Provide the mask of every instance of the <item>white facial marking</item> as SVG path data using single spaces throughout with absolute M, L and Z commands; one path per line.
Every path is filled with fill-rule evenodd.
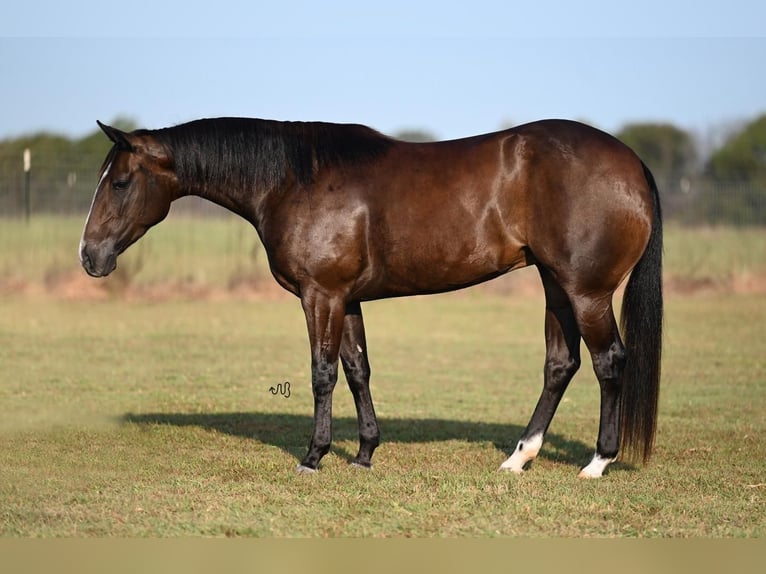
M 98 190 L 101 185 L 106 177 L 111 168 L 113 162 L 109 162 L 101 176 L 97 185 L 96 190 Z
M 92 200 L 87 217 L 86 216 L 85 224 L 81 238 L 79 246 L 78 256 L 82 265 L 82 253 L 85 242 L 84 237 L 85 230 L 90 219 L 93 208 L 96 198 L 97 193 L 110 170 L 113 162 L 109 162 L 109 163 L 104 170 L 100 178 L 93 196 Z
M 598 478 L 602 476 L 604 471 L 608 465 L 616 460 L 616 458 L 606 458 L 602 457 L 597 453 L 595 453 L 590 463 L 579 472 L 578 476 L 581 478 Z
M 500 466 L 500 470 L 513 472 L 518 474 L 522 473 L 527 462 L 534 459 L 538 455 L 543 443 L 543 434 L 537 434 L 526 440 L 519 441 L 515 450 L 511 456 Z
M 357 345 L 357 349 L 359 353 L 363 353 L 363 351 L 362 347 L 358 344 Z

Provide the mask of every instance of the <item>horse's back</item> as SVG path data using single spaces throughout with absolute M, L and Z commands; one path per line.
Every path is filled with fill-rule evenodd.
M 641 160 L 629 147 L 605 132 L 581 123 L 565 120 L 542 120 L 491 134 L 410 148 L 418 153 L 400 159 L 399 175 L 414 184 L 401 195 L 402 203 L 391 207 L 398 215 L 390 218 L 393 236 L 408 235 L 418 238 L 409 244 L 422 247 L 423 259 L 414 261 L 412 248 L 405 256 L 415 268 L 448 271 L 453 285 L 470 284 L 535 262 L 545 265 L 564 281 L 575 281 L 581 289 L 614 290 L 637 262 L 647 245 L 653 219 L 653 196 Z M 409 220 L 409 230 L 400 224 Z M 417 176 L 407 178 L 408 172 Z
M 394 296 L 439 292 L 465 287 L 533 263 L 543 264 L 562 278 L 588 267 L 607 284 L 616 286 L 635 264 L 646 244 L 651 223 L 651 198 L 639 159 L 627 147 L 605 133 L 576 122 L 547 120 L 494 133 L 457 140 L 421 144 L 395 142 L 376 160 L 320 173 L 307 200 L 300 194 L 295 202 L 283 202 L 293 223 L 278 227 L 290 236 L 280 242 L 291 247 L 282 259 L 292 278 L 282 282 L 300 285 L 302 276 L 349 292 L 349 297 L 363 300 Z

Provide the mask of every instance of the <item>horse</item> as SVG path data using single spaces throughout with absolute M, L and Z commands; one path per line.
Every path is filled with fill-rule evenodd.
M 296 470 L 314 473 L 332 443 L 332 397 L 341 364 L 356 406 L 360 447 L 351 464 L 368 469 L 381 437 L 369 385 L 371 373 L 361 303 L 386 298 L 446 292 L 471 286 L 525 266 L 536 266 L 545 296 L 544 334 L 546 346 L 542 392 L 524 431 L 500 470 L 521 473 L 536 456 L 564 392 L 581 363 L 580 342 L 585 342 L 600 389 L 600 414 L 595 452 L 578 476 L 597 479 L 616 458 L 646 465 L 654 447 L 659 393 L 663 313 L 662 274 L 662 218 L 658 189 L 650 170 L 632 150 L 611 135 L 579 122 L 551 119 L 529 123 L 501 131 L 449 141 L 418 143 L 401 141 L 361 125 L 237 118 L 202 119 L 162 129 L 125 131 L 97 122 L 113 145 L 105 158 L 79 246 L 79 260 L 89 276 L 104 277 L 115 269 L 118 256 L 167 216 L 172 201 L 187 195 L 200 196 L 234 212 L 252 224 L 265 249 L 271 272 L 279 285 L 299 298 L 306 320 L 310 345 L 313 427 L 308 449 Z M 613 294 L 628 277 L 618 327 L 613 308 Z

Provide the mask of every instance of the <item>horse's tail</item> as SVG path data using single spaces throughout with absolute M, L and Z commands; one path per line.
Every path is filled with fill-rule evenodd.
M 654 444 L 656 429 L 661 366 L 663 311 L 662 267 L 663 247 L 662 216 L 657 185 L 649 169 L 643 164 L 645 176 L 652 192 L 654 205 L 652 227 L 647 247 L 632 272 L 625 291 L 622 307 L 621 326 L 627 352 L 627 358 L 622 379 L 620 414 L 620 451 L 627 460 L 641 460 L 645 463 L 649 460 Z

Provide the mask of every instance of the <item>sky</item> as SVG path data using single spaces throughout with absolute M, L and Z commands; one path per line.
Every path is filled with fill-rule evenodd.
M 406 129 L 425 129 L 442 140 L 467 136 L 550 116 L 584 120 L 613 133 L 629 122 L 667 122 L 702 134 L 766 114 L 766 3 L 761 0 L 716 2 L 680 0 L 604 1 L 497 0 L 349 2 L 191 0 L 111 2 L 78 0 L 6 2 L 0 22 L 0 140 L 43 130 L 80 138 L 96 129 L 96 120 L 107 122 L 126 116 L 142 127 L 159 128 L 202 117 L 245 116 L 271 119 L 363 123 L 390 134 Z

